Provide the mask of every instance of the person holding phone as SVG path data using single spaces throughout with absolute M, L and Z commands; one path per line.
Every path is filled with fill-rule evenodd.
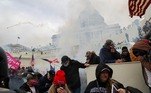
M 106 40 L 105 44 L 103 46 L 100 50 L 99 57 L 100 57 L 100 61 L 103 63 L 122 63 L 123 62 L 121 58 L 120 53 L 115 49 L 115 45 L 113 41 L 109 39 L 107 40 Z
M 65 72 L 62 70 L 58 70 L 55 75 L 53 82 L 53 83 L 50 87 L 48 91 L 48 93 L 71 93 L 71 92 L 68 87 L 66 83 Z

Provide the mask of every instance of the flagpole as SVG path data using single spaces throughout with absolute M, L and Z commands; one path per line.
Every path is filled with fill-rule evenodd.
M 147 21 L 150 21 L 151 20 L 151 16 L 150 19 Z
M 32 52 L 31 65 L 32 69 L 34 70 L 34 65 L 35 65 L 34 61 L 35 61 L 34 55 L 35 49 L 33 47 Z

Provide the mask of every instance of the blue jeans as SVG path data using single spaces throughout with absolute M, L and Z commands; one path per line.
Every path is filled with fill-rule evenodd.
M 81 87 L 77 87 L 79 88 L 73 89 L 70 91 L 73 93 L 80 93 L 81 91 Z

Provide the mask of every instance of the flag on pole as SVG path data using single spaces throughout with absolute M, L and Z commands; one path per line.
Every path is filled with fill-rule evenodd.
M 12 69 L 17 70 L 20 66 L 21 63 L 20 60 L 18 60 L 9 53 L 7 51 L 6 54 L 8 62 L 8 67 Z
M 52 60 L 52 63 L 59 63 L 59 60 L 56 58 Z
M 50 63 L 52 63 L 52 61 L 51 60 L 42 58 L 42 60 L 46 61 Z
M 59 60 L 57 58 L 53 59 L 48 60 L 50 59 L 43 59 L 45 58 L 41 59 L 50 63 L 59 63 Z
M 34 59 L 35 61 L 34 57 L 34 54 L 32 54 L 31 62 L 31 66 L 34 67 L 35 64 Z
M 142 17 L 145 13 L 147 8 L 148 8 L 151 3 L 151 0 L 129 0 L 128 2 L 129 12 L 131 17 L 136 16 Z

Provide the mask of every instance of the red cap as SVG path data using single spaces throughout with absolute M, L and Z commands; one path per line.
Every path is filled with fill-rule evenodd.
M 55 75 L 53 82 L 53 84 L 57 85 L 64 84 L 66 83 L 65 74 L 66 73 L 62 70 L 58 70 Z

